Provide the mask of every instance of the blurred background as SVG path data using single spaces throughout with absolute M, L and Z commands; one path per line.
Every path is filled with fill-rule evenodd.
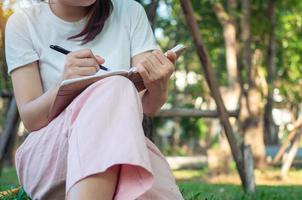
M 141 0 L 140 3 L 144 6 L 159 46 L 164 51 L 180 43 L 185 44 L 188 48 L 177 62 L 176 71 L 171 78 L 169 86 L 169 99 L 160 112 L 149 123 L 148 135 L 164 153 L 171 167 L 185 199 L 301 199 L 302 171 L 302 152 L 301 148 L 302 118 L 302 1 L 294 0 Z M 1 68 L 0 85 L 0 191 L 19 186 L 14 169 L 14 151 L 25 138 L 27 134 L 18 118 L 12 93 L 11 79 L 7 76 L 3 42 L 6 19 L 18 8 L 29 6 L 35 1 L 23 0 L 1 0 L 0 5 L 0 64 Z M 241 164 L 245 160 L 244 147 L 249 147 L 252 153 L 250 164 Z M 252 172 L 245 181 L 242 174 L 246 174 L 250 166 Z M 213 74 L 204 73 L 208 68 Z M 209 87 L 209 83 L 215 83 L 213 87 Z M 223 101 L 219 106 L 219 96 Z M 203 51 L 208 52 L 203 58 Z M 255 182 L 256 190 L 252 189 Z M 237 156 L 237 163 L 233 160 Z

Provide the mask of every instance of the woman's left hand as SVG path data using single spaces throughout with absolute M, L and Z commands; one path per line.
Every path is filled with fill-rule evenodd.
M 154 94 L 159 95 L 158 97 L 167 95 L 167 89 L 170 76 L 171 76 L 175 69 L 175 64 L 174 64 L 177 58 L 176 54 L 172 51 L 168 51 L 166 57 L 162 52 L 158 50 L 155 50 L 151 52 L 146 54 L 145 55 L 137 66 L 137 70 L 141 76 L 144 82 L 144 84 L 148 92 Z
M 151 52 L 140 55 L 141 56 L 139 60 L 135 66 L 138 72 L 141 76 L 143 80 L 144 84 L 147 89 L 142 99 L 143 109 L 144 107 L 144 113 L 149 116 L 153 116 L 161 107 L 166 101 L 168 96 L 168 87 L 169 79 L 175 69 L 175 62 L 178 56 L 174 52 L 168 51 L 165 56 L 160 50 L 156 50 Z

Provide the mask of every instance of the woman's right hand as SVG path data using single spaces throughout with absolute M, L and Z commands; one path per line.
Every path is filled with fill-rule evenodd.
M 61 81 L 68 79 L 84 76 L 92 75 L 94 74 L 100 69 L 99 65 L 103 64 L 105 61 L 103 58 L 97 55 L 94 55 L 90 49 L 80 49 L 82 50 L 75 51 L 68 54 L 67 53 L 64 69 L 64 71 L 61 78 Z

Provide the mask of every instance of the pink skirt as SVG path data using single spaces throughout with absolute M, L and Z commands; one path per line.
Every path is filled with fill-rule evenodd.
M 30 134 L 16 152 L 16 167 L 20 184 L 32 199 L 65 199 L 66 194 L 73 185 L 85 177 L 98 173 L 104 172 L 109 168 L 115 165 L 122 165 L 114 200 L 121 200 L 176 200 L 183 199 L 167 162 L 159 150 L 150 140 L 145 137 L 142 127 L 143 111 L 140 97 L 132 82 L 122 76 L 114 76 L 99 81 L 91 85 L 72 101 L 70 105 L 57 117 L 46 126 Z

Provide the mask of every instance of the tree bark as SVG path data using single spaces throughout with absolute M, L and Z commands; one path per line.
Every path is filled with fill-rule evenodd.
M 154 138 L 153 137 L 153 119 L 150 117 L 144 115 L 142 124 L 145 136 L 151 140 L 152 142 Z
M 148 6 L 147 11 L 147 15 L 152 28 L 153 29 L 154 29 L 156 17 L 156 13 L 159 1 L 160 0 L 152 0 L 152 1 Z
M 236 0 L 227 0 L 227 12 L 221 3 L 213 3 L 213 9 L 223 29 L 225 48 L 226 53 L 225 54 L 226 64 L 228 79 L 228 88 L 222 88 L 221 91 L 224 102 L 227 109 L 238 109 L 238 104 L 240 93 L 240 89 L 238 81 L 237 60 L 237 44 L 236 33 L 235 14 L 236 4 L 237 4 Z M 231 154 L 229 146 L 226 137 L 220 137 L 219 142 L 219 147 L 222 151 L 226 153 Z M 225 165 L 226 168 L 230 165 Z M 236 123 L 234 122 L 231 124 L 233 125 Z
M 265 144 L 268 145 L 274 145 L 278 144 L 278 128 L 274 122 L 272 114 L 273 106 L 273 99 L 274 81 L 276 70 L 275 62 L 274 60 L 276 56 L 276 44 L 275 29 L 276 25 L 275 8 L 276 1 L 275 0 L 271 0 L 269 1 L 268 10 L 268 19 L 270 23 L 269 28 L 269 41 L 267 53 L 267 74 L 268 72 L 267 79 L 267 85 L 268 83 L 266 102 L 264 112 L 264 133 Z
M 155 115 L 158 117 L 193 117 L 212 118 L 217 118 L 219 117 L 219 113 L 215 110 L 206 110 L 190 109 L 180 108 L 176 108 L 174 109 L 162 109 Z M 237 118 L 239 113 L 238 109 L 233 111 L 228 111 L 228 113 L 229 117 L 233 117 Z
M 242 86 L 244 96 L 243 94 L 241 101 L 239 122 L 240 129 L 244 134 L 244 138 L 245 144 L 250 145 L 253 153 L 254 158 L 255 166 L 260 167 L 265 167 L 265 148 L 264 144 L 262 120 L 261 103 L 261 95 L 256 86 L 255 80 L 256 76 L 255 69 L 258 66 L 252 65 L 251 44 L 251 32 L 250 27 L 251 7 L 250 0 L 242 0 L 242 21 L 241 19 L 242 34 L 241 36 L 243 44 L 242 55 L 242 60 L 243 68 L 248 70 L 247 71 L 248 78 L 247 82 L 248 88 L 246 89 Z
M 248 177 L 246 183 L 247 191 L 249 191 L 251 193 L 255 192 L 255 179 L 253 171 L 254 167 L 253 157 L 252 155 L 251 146 L 249 145 L 243 145 L 242 147 L 244 162 L 244 168 L 246 176 Z
M 4 158 L 7 154 L 10 146 L 9 142 L 14 141 L 14 138 L 12 137 L 16 137 L 17 128 L 19 125 L 20 120 L 16 102 L 15 98 L 13 97 L 10 102 L 9 105 L 9 109 L 7 114 L 6 117 L 5 125 L 3 133 L 1 136 L 0 145 L 0 173 L 1 175 L 1 171 L 4 160 Z
M 213 8 L 217 17 L 223 28 L 224 39 L 225 43 L 226 53 L 226 62 L 227 66 L 228 78 L 229 87 L 233 89 L 235 88 L 238 83 L 238 78 L 237 80 L 238 75 L 237 68 L 237 60 L 236 39 L 236 30 L 235 21 L 233 17 L 226 12 L 223 6 L 219 3 L 214 3 Z M 235 5 L 229 5 L 229 7 L 233 7 Z

